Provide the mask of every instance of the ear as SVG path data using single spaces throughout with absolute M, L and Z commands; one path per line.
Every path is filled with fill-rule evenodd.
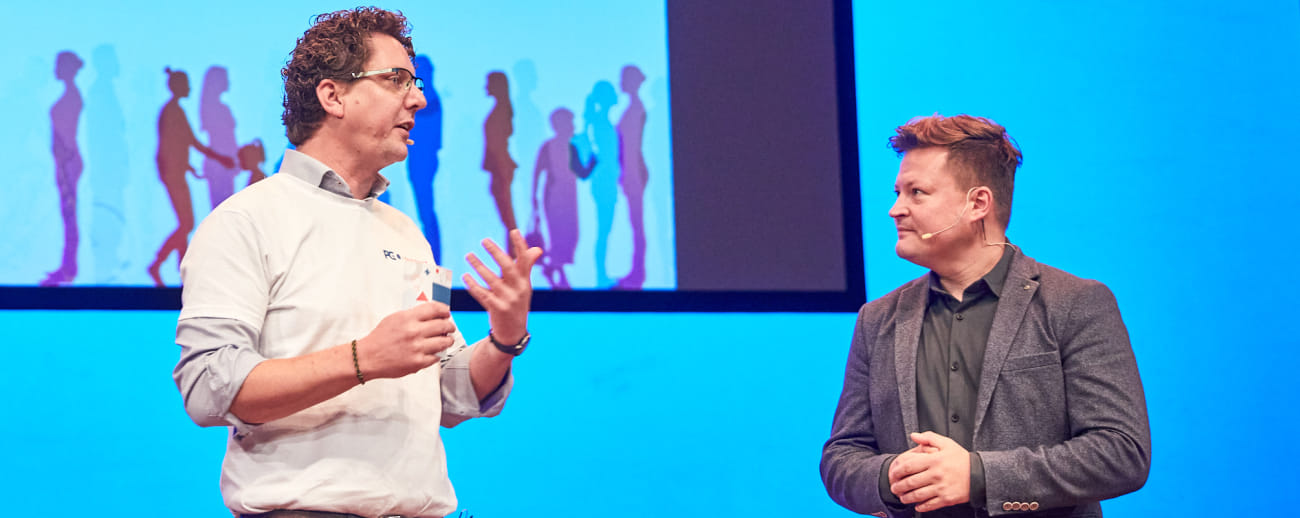
M 346 93 L 346 86 L 332 79 L 324 79 L 319 82 L 316 87 L 316 94 L 319 102 L 325 111 L 330 117 L 339 118 L 343 117 L 345 104 L 341 97 Z
M 972 203 L 969 215 L 971 221 L 978 221 L 983 220 L 993 215 L 995 208 L 995 204 L 994 195 L 989 187 L 985 186 L 980 186 L 975 188 L 969 193 L 967 203 Z

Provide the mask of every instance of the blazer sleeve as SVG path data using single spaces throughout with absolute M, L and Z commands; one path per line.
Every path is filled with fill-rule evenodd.
M 875 325 L 869 325 L 866 306 L 860 311 L 851 344 L 842 391 L 834 417 L 831 436 L 824 445 L 820 468 L 822 480 L 830 497 L 841 506 L 858 513 L 886 516 L 891 510 L 882 499 L 879 480 L 882 468 L 893 455 L 882 454 L 877 438 L 870 401 L 870 362 L 874 339 L 877 335 Z
M 1087 280 L 1082 288 L 1069 297 L 1069 307 L 1059 325 L 1052 326 L 1059 345 L 1069 437 L 1061 443 L 1021 447 L 1000 451 L 979 451 L 985 466 L 986 502 L 990 514 L 1004 514 L 1000 503 L 1033 495 L 1043 508 L 1064 507 L 1111 498 L 1137 490 L 1144 485 L 1148 475 L 1151 456 L 1151 444 L 1146 404 L 1134 354 L 1114 296 L 1105 285 Z

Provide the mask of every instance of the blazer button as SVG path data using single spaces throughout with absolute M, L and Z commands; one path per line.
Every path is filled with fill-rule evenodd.
M 1011 511 L 1012 509 L 1012 503 L 1010 502 L 1004 502 L 1002 505 L 1002 509 L 1005 511 Z
M 1031 502 L 1029 505 L 1029 509 L 1030 511 L 1034 511 L 1038 509 L 1040 505 L 1036 502 Z

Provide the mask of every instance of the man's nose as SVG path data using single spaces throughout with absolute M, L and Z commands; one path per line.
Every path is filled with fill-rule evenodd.
M 407 99 L 411 102 L 411 106 L 417 111 L 426 107 L 428 103 L 426 98 L 422 90 L 412 85 Z
M 903 207 L 902 200 L 900 196 L 891 206 L 888 212 L 889 217 L 897 219 L 904 216 L 906 212 Z

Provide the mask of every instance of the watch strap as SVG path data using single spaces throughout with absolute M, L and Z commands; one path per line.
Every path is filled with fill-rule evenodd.
M 514 356 L 519 356 L 524 350 L 530 340 L 531 336 L 527 331 L 517 344 L 505 344 L 499 341 L 491 331 L 489 331 L 489 339 L 496 348 L 502 352 Z

